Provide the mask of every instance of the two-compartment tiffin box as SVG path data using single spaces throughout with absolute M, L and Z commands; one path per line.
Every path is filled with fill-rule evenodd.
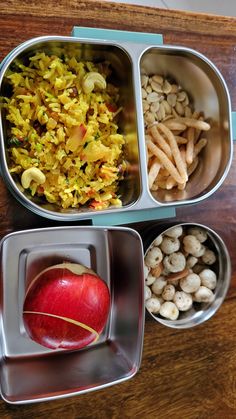
M 7 77 L 17 61 L 23 61 L 37 52 L 49 54 L 66 54 L 74 56 L 82 61 L 89 60 L 94 62 L 109 61 L 112 69 L 112 80 L 119 88 L 119 106 L 123 109 L 120 115 L 119 130 L 126 138 L 125 157 L 131 168 L 120 183 L 118 192 L 122 202 L 122 208 L 111 207 L 97 211 L 85 205 L 79 208 L 64 209 L 31 196 L 27 191 L 22 188 L 18 178 L 9 173 L 8 164 L 8 154 L 6 150 L 7 126 L 4 111 L 1 112 L 0 126 L 1 142 L 0 164 L 3 178 L 13 195 L 24 205 L 35 213 L 45 217 L 61 221 L 70 221 L 92 219 L 94 224 L 119 224 L 148 219 L 168 218 L 175 214 L 174 207 L 191 203 L 196 203 L 208 197 L 222 184 L 229 170 L 232 158 L 232 143 L 233 137 L 230 99 L 227 87 L 219 71 L 206 57 L 193 50 L 183 47 L 161 45 L 162 35 L 136 33 L 85 28 L 74 28 L 73 37 L 50 36 L 32 39 L 24 43 L 11 52 L 2 64 L 0 75 L 1 95 L 9 96 Z M 210 121 L 211 129 L 206 133 L 207 145 L 203 151 L 201 161 L 197 169 L 190 178 L 184 190 L 164 190 L 150 191 L 148 183 L 147 161 L 141 87 L 141 73 L 151 74 L 159 74 L 175 80 L 187 92 L 196 110 L 203 112 L 206 120 Z

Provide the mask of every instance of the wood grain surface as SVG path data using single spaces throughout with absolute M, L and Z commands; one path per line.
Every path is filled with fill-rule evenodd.
M 58 418 L 112 418 L 203 419 L 207 418 L 222 419 L 236 418 L 236 192 L 236 162 L 234 154 L 233 164 L 225 182 L 213 196 L 199 204 L 178 209 L 176 220 L 199 222 L 206 224 L 218 232 L 227 244 L 232 259 L 232 281 L 226 300 L 212 319 L 197 327 L 183 331 L 170 329 L 154 322 L 148 316 L 146 321 L 142 365 L 136 376 L 124 383 L 99 391 L 80 396 L 50 402 L 16 406 L 7 405 L 4 401 L 0 401 L 0 418 Z M 182 45 L 196 49 L 210 58 L 222 73 L 229 88 L 233 107 L 236 111 L 236 19 L 230 18 L 155 9 L 107 2 L 68 0 L 42 0 L 38 3 L 34 0 L 8 0 L 1 2 L 0 13 L 0 60 L 20 43 L 30 38 L 41 35 L 69 35 L 74 25 L 163 33 L 165 44 Z M 11 196 L 2 180 L 0 180 L 0 237 L 14 230 L 50 225 L 48 221 L 30 213 L 25 209 Z

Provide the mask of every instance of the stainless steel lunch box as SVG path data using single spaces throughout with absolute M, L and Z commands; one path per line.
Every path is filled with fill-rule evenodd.
M 1 67 L 0 78 L 1 95 L 6 95 L 6 78 L 9 71 L 14 64 L 14 60 L 23 58 L 42 50 L 50 54 L 59 54 L 63 52 L 73 55 L 82 60 L 91 60 L 98 61 L 106 59 L 110 61 L 113 71 L 114 82 L 119 86 L 121 95 L 120 104 L 123 108 L 122 116 L 120 122 L 120 131 L 126 136 L 127 140 L 125 151 L 127 160 L 131 163 L 133 169 L 120 184 L 120 194 L 123 204 L 123 208 L 111 208 L 99 211 L 93 211 L 89 208 L 73 209 L 64 210 L 51 204 L 46 204 L 29 196 L 9 173 L 7 162 L 8 158 L 5 147 L 6 133 L 6 121 L 2 110 L 0 120 L 0 160 L 2 175 L 9 189 L 18 200 L 29 209 L 37 214 L 51 219 L 67 221 L 75 220 L 92 219 L 94 223 L 115 224 L 140 220 L 166 217 L 174 215 L 174 207 L 181 205 L 196 203 L 208 197 L 217 190 L 224 180 L 229 170 L 232 159 L 232 145 L 233 141 L 230 96 L 227 87 L 222 76 L 213 63 L 200 53 L 188 48 L 164 45 L 160 45 L 161 38 L 157 35 L 83 28 L 74 28 L 74 37 L 49 36 L 32 39 L 19 46 L 6 57 Z M 201 163 L 190 179 L 184 191 L 173 190 L 169 191 L 161 190 L 154 192 L 149 192 L 143 117 L 140 76 L 142 72 L 149 74 L 159 73 L 174 79 L 187 91 L 193 102 L 195 109 L 204 112 L 205 118 L 210 122 L 212 129 L 207 133 L 208 143 L 203 152 Z
M 206 231 L 208 238 L 206 242 L 207 246 L 217 255 L 217 261 L 214 267 L 214 270 L 217 275 L 217 285 L 214 291 L 215 297 L 214 301 L 210 303 L 193 304 L 193 306 L 190 310 L 181 312 L 180 317 L 176 320 L 168 320 L 158 315 L 151 313 L 149 313 L 155 321 L 172 328 L 183 329 L 199 325 L 211 318 L 221 306 L 226 296 L 231 280 L 231 262 L 228 250 L 224 242 L 217 232 L 208 227 L 208 226 L 196 223 L 171 223 L 164 225 L 158 225 L 152 224 L 152 226 L 145 229 L 142 235 L 144 243 L 144 250 L 146 255 L 156 237 L 162 234 L 164 235 L 168 230 L 174 226 L 176 227 L 181 226 L 185 229 L 194 227 L 198 227 Z
M 143 251 L 141 239 L 138 233 L 128 228 L 113 227 L 107 228 L 89 226 L 81 227 L 61 227 L 14 232 L 4 237 L 0 243 L 1 269 L 0 348 L 0 391 L 3 398 L 8 403 L 17 404 L 49 400 L 81 394 L 122 382 L 132 377 L 137 373 L 141 361 L 144 327 L 144 294 Z M 97 342 L 77 351 L 51 350 L 43 347 L 30 339 L 25 330 L 22 315 L 25 292 L 28 282 L 43 269 L 64 261 L 79 263 L 93 269 L 108 285 L 111 297 L 110 315 L 105 329 L 100 336 Z

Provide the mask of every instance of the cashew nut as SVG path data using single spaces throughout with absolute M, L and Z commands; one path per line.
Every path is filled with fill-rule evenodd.
M 46 180 L 46 178 L 43 172 L 39 169 L 35 167 L 31 167 L 33 168 L 26 169 L 22 174 L 21 179 L 21 183 L 24 189 L 28 189 L 31 183 L 32 180 L 38 184 L 43 184 Z
M 82 86 L 84 93 L 86 93 L 87 94 L 92 92 L 95 87 L 95 86 L 100 89 L 105 89 L 106 87 L 106 81 L 102 75 L 97 72 L 89 72 L 83 77 L 82 82 Z

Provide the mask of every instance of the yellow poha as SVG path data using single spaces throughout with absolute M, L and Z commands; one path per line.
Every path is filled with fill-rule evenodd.
M 106 81 L 108 73 L 108 65 L 77 61 L 76 58 L 49 56 L 40 52 L 29 58 L 29 65 L 17 64 L 17 71 L 11 72 L 8 76 L 13 92 L 10 98 L 5 98 L 6 118 L 10 123 L 8 139 L 8 150 L 10 158 L 9 169 L 11 174 L 15 174 L 20 178 L 25 171 L 31 168 L 38 168 L 44 175 L 44 182 L 40 183 L 36 178 L 32 177 L 29 188 L 31 195 L 44 196 L 48 202 L 67 208 L 72 207 L 79 207 L 85 204 L 94 209 L 102 209 L 113 205 L 118 206 L 122 205 L 118 192 L 118 184 L 126 169 L 123 150 L 125 141 L 124 136 L 118 133 L 118 126 L 115 118 L 119 112 L 118 103 L 119 94 L 118 88 Z M 88 84 L 89 77 L 93 82 Z

